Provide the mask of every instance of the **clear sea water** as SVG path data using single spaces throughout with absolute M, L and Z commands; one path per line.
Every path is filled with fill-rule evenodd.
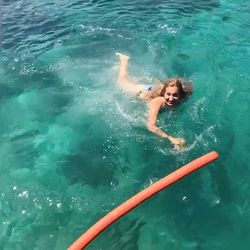
M 179 167 L 212 150 L 217 150 L 221 159 L 172 186 L 130 213 L 97 238 L 87 249 L 112 250 L 160 250 L 164 249 L 185 250 L 244 250 L 250 248 L 250 188 L 249 184 L 250 168 L 249 159 L 250 141 L 249 118 L 250 102 L 250 5 L 248 0 L 158 0 L 97 1 L 57 0 L 18 0 L 14 1 L 0 0 L 0 38 L 1 43 L 0 66 L 0 250 L 58 250 L 65 249 L 90 226 L 109 211 L 140 190 Z M 159 121 L 160 126 L 174 136 L 183 136 L 187 141 L 187 148 L 180 152 L 173 151 L 169 143 L 150 134 L 145 127 L 146 105 L 122 93 L 116 86 L 117 66 L 116 50 L 131 55 L 130 71 L 139 81 L 149 83 L 177 75 L 193 81 L 195 91 L 191 99 L 176 109 L 161 113 Z

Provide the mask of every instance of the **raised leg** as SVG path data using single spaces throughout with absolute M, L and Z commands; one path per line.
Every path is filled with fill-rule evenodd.
M 145 90 L 145 86 L 135 81 L 129 76 L 128 71 L 128 63 L 129 57 L 126 55 L 120 53 L 116 53 L 120 60 L 120 66 L 118 76 L 118 84 L 124 91 L 133 95 L 137 95 L 141 92 Z

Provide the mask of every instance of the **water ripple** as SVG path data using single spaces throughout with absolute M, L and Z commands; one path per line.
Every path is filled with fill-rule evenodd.
M 145 30 L 152 26 L 162 25 L 161 20 L 180 18 L 184 16 L 188 16 L 196 13 L 202 10 L 208 11 L 219 6 L 218 2 L 214 0 L 208 1 L 201 1 L 195 2 L 186 0 L 174 1 L 165 1 L 161 0 L 156 3 L 151 1 L 142 2 L 137 0 L 130 0 L 125 3 L 109 1 L 81 1 L 77 0 L 69 2 L 64 0 L 53 2 L 49 0 L 41 2 L 26 0 L 20 0 L 18 1 L 4 1 L 2 4 L 2 49 L 7 50 L 22 52 L 29 49 L 31 53 L 38 53 L 50 49 L 56 44 L 58 39 L 62 40 L 64 39 L 69 40 L 74 34 L 74 23 L 79 23 L 79 20 L 85 20 L 83 25 L 88 25 L 90 21 L 92 25 L 98 27 L 97 22 L 106 23 L 107 27 L 115 29 L 123 27 L 132 28 L 141 27 Z M 112 9 L 112 13 L 108 10 Z M 154 15 L 158 15 L 157 19 Z

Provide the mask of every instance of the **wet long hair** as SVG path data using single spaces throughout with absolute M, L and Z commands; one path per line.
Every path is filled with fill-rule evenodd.
M 192 83 L 189 81 L 185 81 L 178 78 L 170 78 L 172 79 L 168 79 L 162 82 L 158 82 L 155 86 L 152 91 L 150 91 L 145 95 L 145 99 L 146 101 L 150 101 L 155 98 L 160 96 L 164 96 L 166 91 L 166 88 L 171 87 L 177 87 L 178 91 L 180 95 L 180 100 L 185 100 L 190 96 L 192 95 L 193 89 Z
M 186 82 L 182 81 L 178 78 L 172 78 L 163 82 L 164 85 L 160 93 L 160 96 L 164 96 L 167 87 L 175 87 L 177 88 L 180 95 L 180 99 L 186 98 L 187 97 L 191 95 L 193 91 L 193 88 L 191 82 Z

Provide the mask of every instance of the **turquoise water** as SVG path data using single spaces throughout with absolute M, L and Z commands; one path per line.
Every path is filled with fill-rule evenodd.
M 163 1 L 102 1 L 28 0 L 8 1 L 2 0 L 1 5 L 0 37 L 1 41 L 0 66 L 0 169 L 0 249 L 6 250 L 41 249 L 65 249 L 90 226 L 109 211 L 143 188 L 193 159 L 212 150 L 217 150 L 221 158 L 216 162 L 184 179 L 136 209 L 97 238 L 87 249 L 118 250 L 158 250 L 165 249 L 186 250 L 249 249 L 250 243 L 250 191 L 249 182 L 250 168 L 248 152 L 250 148 L 249 116 L 250 106 L 250 44 L 249 39 L 250 17 L 250 4 L 245 0 Z M 188 144 L 186 149 L 180 152 L 173 151 L 169 143 L 150 134 L 145 128 L 146 106 L 121 92 L 116 86 L 117 66 L 116 50 L 131 55 L 130 70 L 137 79 L 147 83 L 177 75 L 193 80 L 195 91 L 193 97 L 177 109 L 161 114 L 159 124 L 172 135 L 185 137 Z

